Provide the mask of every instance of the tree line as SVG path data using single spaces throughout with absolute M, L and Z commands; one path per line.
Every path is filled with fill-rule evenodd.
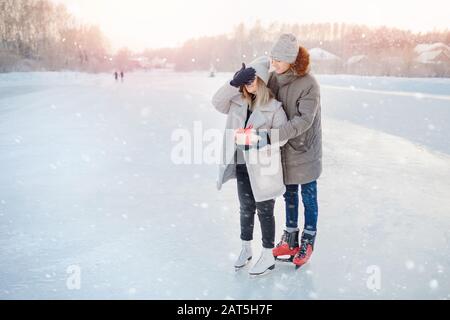
M 0 0 L 0 72 L 38 70 L 75 70 L 95 72 L 110 71 L 114 68 L 132 69 L 141 67 L 137 58 L 147 57 L 147 61 L 163 61 L 180 71 L 203 70 L 232 71 L 243 62 L 249 62 L 255 57 L 269 53 L 272 45 L 279 35 L 286 32 L 294 33 L 305 48 L 320 48 L 337 56 L 342 61 L 312 65 L 321 73 L 360 73 L 374 75 L 385 75 L 416 76 L 427 75 L 450 76 L 450 62 L 432 65 L 433 71 L 417 65 L 414 49 L 417 44 L 441 42 L 450 45 L 450 30 L 445 30 L 420 33 L 388 27 L 370 27 L 363 25 L 340 23 L 325 23 L 295 24 L 273 23 L 263 25 L 260 21 L 249 26 L 243 23 L 236 25 L 230 33 L 214 36 L 207 36 L 187 40 L 179 48 L 169 48 L 149 49 L 139 53 L 134 53 L 124 47 L 112 56 L 110 43 L 98 26 L 82 24 L 68 12 L 64 4 L 56 4 L 49 0 Z M 345 66 L 349 58 L 364 54 L 357 68 L 351 69 Z M 450 60 L 450 54 L 447 50 L 438 58 Z
M 101 71 L 110 68 L 111 61 L 108 54 L 110 50 L 109 42 L 98 27 L 79 23 L 67 10 L 63 4 L 56 4 L 48 0 L 0 0 L 0 71 L 28 70 L 53 70 L 72 69 L 90 71 Z
M 177 70 L 185 71 L 194 70 L 207 70 L 212 68 L 219 71 L 232 71 L 244 61 L 249 62 L 256 56 L 267 54 L 279 35 L 286 32 L 294 33 L 298 38 L 302 46 L 309 49 L 316 48 L 321 48 L 339 57 L 341 61 L 318 67 L 321 71 L 329 73 L 352 72 L 346 69 L 345 65 L 349 58 L 360 55 L 364 55 L 366 59 L 364 68 L 358 73 L 364 73 L 376 75 L 419 75 L 415 69 L 415 61 L 417 57 L 414 51 L 415 46 L 419 44 L 440 42 L 450 45 L 450 31 L 446 30 L 421 33 L 415 33 L 411 31 L 387 27 L 369 27 L 364 25 L 340 23 L 284 24 L 274 23 L 265 26 L 258 22 L 251 26 L 240 24 L 229 34 L 191 39 L 187 41 L 180 47 L 145 51 L 144 55 L 148 58 L 163 57 L 174 64 Z M 445 75 L 450 77 L 450 70 L 444 70 Z M 437 68 L 448 68 L 448 64 L 445 66 L 438 64 Z

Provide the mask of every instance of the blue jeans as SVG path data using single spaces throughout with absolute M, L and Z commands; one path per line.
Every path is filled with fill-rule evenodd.
M 305 230 L 313 231 L 317 231 L 318 210 L 317 189 L 317 181 L 315 181 L 307 184 L 301 185 L 301 192 L 304 209 L 305 222 L 304 227 Z M 286 227 L 291 228 L 298 228 L 299 202 L 299 197 L 298 193 L 299 189 L 299 185 L 286 185 L 286 192 L 284 195 L 286 211 Z

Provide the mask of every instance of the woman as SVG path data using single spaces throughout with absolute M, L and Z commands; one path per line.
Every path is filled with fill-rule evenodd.
M 218 111 L 227 115 L 226 132 L 224 136 L 222 163 L 220 167 L 218 182 L 219 191 L 224 183 L 233 178 L 237 178 L 237 187 L 240 206 L 240 220 L 242 247 L 241 252 L 235 264 L 236 271 L 242 268 L 252 259 L 252 250 L 251 243 L 253 236 L 254 217 L 257 210 L 261 227 L 262 235 L 263 249 L 259 259 L 249 272 L 252 275 L 260 275 L 275 268 L 275 260 L 272 252 L 275 240 L 275 231 L 274 210 L 275 198 L 284 194 L 286 190 L 283 179 L 280 150 L 281 145 L 276 137 L 275 129 L 285 124 L 288 120 L 280 102 L 276 101 L 267 86 L 269 76 L 270 60 L 266 57 L 261 57 L 252 62 L 247 69 L 244 63 L 242 69 L 237 72 L 232 79 L 219 89 L 212 99 L 212 103 Z M 273 140 L 268 145 L 269 129 Z
M 289 256 L 297 268 L 308 262 L 313 252 L 317 229 L 318 210 L 317 189 L 317 181 L 322 171 L 322 139 L 321 116 L 320 88 L 314 77 L 309 73 L 310 65 L 309 52 L 299 45 L 295 36 L 291 34 L 283 34 L 275 44 L 271 52 L 272 64 L 274 71 L 270 77 L 268 86 L 282 104 L 289 121 L 279 129 L 279 139 L 289 141 L 282 149 L 282 159 L 285 183 L 287 191 L 284 195 L 286 212 L 286 228 L 280 242 L 273 251 L 274 257 Z M 305 223 L 300 243 L 299 242 L 298 214 L 299 200 L 298 191 L 300 185 L 304 212 Z

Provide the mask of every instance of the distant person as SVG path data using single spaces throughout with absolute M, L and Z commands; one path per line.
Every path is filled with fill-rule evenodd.
M 114 74 L 115 80 L 118 81 L 118 75 L 119 77 L 117 70 Z
M 120 73 L 121 80 L 123 83 L 124 79 L 124 73 L 122 70 Z

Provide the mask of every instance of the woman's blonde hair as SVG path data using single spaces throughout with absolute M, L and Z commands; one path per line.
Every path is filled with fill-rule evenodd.
M 262 80 L 258 77 L 256 77 L 256 81 L 257 89 L 255 94 L 249 93 L 244 84 L 242 91 L 243 98 L 246 100 L 252 110 L 259 106 L 262 106 L 266 104 L 272 99 L 275 97 L 271 91 Z

